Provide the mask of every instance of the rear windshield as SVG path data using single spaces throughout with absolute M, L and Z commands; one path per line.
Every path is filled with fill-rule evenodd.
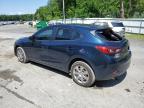
M 119 22 L 120 23 L 116 22 L 112 22 L 110 23 L 114 26 L 112 27 L 124 27 L 123 23 Z
M 90 30 L 90 33 L 95 36 L 98 36 L 105 40 L 112 41 L 118 41 L 122 40 L 122 37 L 115 33 L 112 29 L 108 28 L 107 29 L 95 30 Z

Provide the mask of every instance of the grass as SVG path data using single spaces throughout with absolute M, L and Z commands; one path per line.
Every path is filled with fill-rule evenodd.
M 129 39 L 135 39 L 144 40 L 144 35 L 140 34 L 130 34 L 126 33 L 126 38 Z

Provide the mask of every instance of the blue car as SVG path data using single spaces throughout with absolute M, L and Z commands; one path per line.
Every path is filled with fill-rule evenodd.
M 108 80 L 114 78 L 123 74 L 126 73 L 127 70 L 130 64 L 131 57 L 131 53 L 128 40 L 120 36 L 114 32 L 109 28 L 100 28 L 95 26 L 81 25 L 64 24 L 62 25 L 55 25 L 44 28 L 40 30 L 31 36 L 29 37 L 25 37 L 20 39 L 15 42 L 14 49 L 15 54 L 20 62 L 25 63 L 29 61 L 31 61 L 44 65 L 63 71 L 70 74 L 75 82 L 80 85 L 86 87 L 92 86 L 96 80 Z

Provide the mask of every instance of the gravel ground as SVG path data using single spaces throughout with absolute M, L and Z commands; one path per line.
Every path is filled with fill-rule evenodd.
M 96 82 L 94 86 L 89 88 L 86 88 L 76 85 L 68 75 L 62 72 L 39 64 L 33 63 L 21 64 L 23 63 L 18 62 L 16 58 L 13 53 L 13 45 L 16 39 L 25 36 L 29 36 L 36 30 L 25 25 L 10 25 L 8 26 L 1 26 L 0 29 L 0 108 L 144 108 L 144 41 L 140 40 L 130 40 L 131 48 L 133 56 L 132 57 L 132 62 L 130 67 L 127 72 L 127 74 L 122 76 L 115 80 L 103 81 Z

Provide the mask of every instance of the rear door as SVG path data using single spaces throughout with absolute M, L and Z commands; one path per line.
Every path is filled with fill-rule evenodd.
M 75 41 L 76 43 L 75 39 L 78 38 L 79 38 L 80 34 L 75 31 L 69 28 L 61 27 L 60 26 L 57 30 L 56 37 L 55 35 L 55 40 L 51 42 L 51 44 L 49 46 L 49 52 L 51 60 L 51 64 L 56 67 L 62 69 L 60 70 L 65 70 L 66 66 L 66 64 L 69 59 L 73 53 L 73 52 L 75 45 Z

